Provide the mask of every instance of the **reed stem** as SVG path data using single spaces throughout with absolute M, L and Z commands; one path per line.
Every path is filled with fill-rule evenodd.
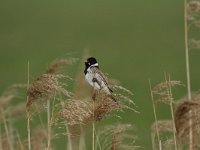
M 157 119 L 156 110 L 155 105 L 154 98 L 151 85 L 151 81 L 149 79 L 149 84 L 151 95 L 153 109 L 154 117 L 156 124 L 155 122 L 156 130 L 157 140 L 159 144 L 159 149 L 161 150 L 160 145 L 161 142 L 158 128 Z
M 92 150 L 95 150 L 95 119 L 94 121 L 95 118 L 93 117 L 95 117 L 94 110 L 95 105 L 94 107 L 95 104 L 93 99 L 93 116 L 92 129 Z
M 169 91 L 169 97 L 171 98 L 170 101 L 170 108 L 173 124 L 172 125 L 173 129 L 173 133 L 174 143 L 175 150 L 177 150 L 177 143 L 176 132 L 175 121 L 174 114 L 173 105 L 172 92 L 171 85 L 170 80 L 171 82 L 170 75 L 169 76 L 168 82 L 167 79 L 166 75 L 165 73 L 165 78 L 166 82 L 170 83 L 168 85 L 169 89 L 168 93 Z
M 65 127 L 66 127 L 67 137 L 68 143 L 67 141 L 68 146 L 67 144 L 67 150 L 72 150 L 72 144 L 70 132 L 67 122 L 64 124 L 66 124 Z
M 28 109 L 26 110 L 27 116 L 27 125 L 28 139 L 28 150 L 31 150 L 31 138 L 30 123 L 30 113 Z M 27 90 L 28 92 L 30 81 L 29 82 L 30 73 L 30 69 L 29 65 L 30 67 L 29 62 L 28 60 L 28 70 L 27 75 L 28 73 L 27 80 Z M 28 101 L 28 94 L 27 96 L 27 103 Z
M 187 85 L 188 101 L 191 101 L 192 97 L 191 99 L 191 88 L 190 73 L 189 57 L 188 37 L 188 28 L 187 17 L 188 19 L 187 12 L 187 0 L 185 0 L 184 3 L 184 24 L 185 40 L 185 53 L 186 65 L 186 69 Z M 190 126 L 189 133 L 189 150 L 193 150 L 194 143 L 193 142 L 193 138 L 192 123 L 192 119 L 189 119 L 189 128 Z M 190 114 L 192 115 L 192 113 L 190 110 Z
M 51 120 L 50 115 L 50 100 L 47 100 L 47 122 L 48 120 L 47 127 L 47 150 L 50 150 L 51 140 L 51 122 L 50 118 Z
M 19 145 L 20 149 L 20 150 L 24 150 L 24 149 L 20 136 L 18 132 L 16 133 Z
M 85 146 L 85 130 L 83 126 L 85 125 L 80 125 L 80 128 L 81 132 L 80 130 L 81 134 L 80 137 L 79 150 L 85 150 L 86 149 Z
M 12 145 L 9 131 L 8 126 L 6 120 L 5 114 L 3 108 L 1 108 L 1 112 L 4 126 L 6 134 L 7 142 L 8 142 L 8 146 L 10 150 L 14 150 L 13 149 Z

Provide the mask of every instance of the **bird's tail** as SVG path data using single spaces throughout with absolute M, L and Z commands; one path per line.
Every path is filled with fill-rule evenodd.
M 117 102 L 117 99 L 115 95 L 111 93 L 110 95 L 109 95 L 111 99 L 115 102 Z
M 115 102 L 117 102 L 116 96 L 114 95 L 112 89 L 108 87 L 109 93 L 110 98 Z

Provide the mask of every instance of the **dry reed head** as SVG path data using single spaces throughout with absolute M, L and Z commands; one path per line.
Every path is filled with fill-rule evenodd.
M 125 93 L 129 95 L 133 95 L 133 93 L 128 89 L 122 86 L 115 84 L 113 84 L 112 87 L 113 89 L 123 91 L 121 92 Z
M 200 40 L 198 40 L 193 38 L 189 40 L 189 46 L 190 48 L 199 49 L 200 47 Z M 198 26 L 200 27 L 200 22 L 198 22 Z
M 198 92 L 192 93 L 192 100 L 195 101 L 200 101 L 200 91 L 196 91 Z
M 7 107 L 10 101 L 18 96 L 18 91 L 17 91 L 18 89 L 26 87 L 26 85 L 22 84 L 14 84 L 10 86 L 0 95 L 0 107 L 5 108 Z
M 153 123 L 151 127 L 151 131 L 155 133 L 156 133 L 156 129 L 157 130 L 160 132 L 173 132 L 173 121 L 171 120 L 160 120 L 158 121 Z
M 48 67 L 46 71 L 46 74 L 54 74 L 58 71 L 62 69 L 60 68 L 64 65 L 70 65 L 74 64 L 77 60 L 76 58 L 69 58 L 67 59 L 57 59 L 52 62 Z
M 170 134 L 170 135 L 174 132 L 173 128 L 173 124 L 174 125 L 172 120 L 158 120 L 160 121 L 156 121 L 152 124 L 151 128 L 152 140 L 154 149 L 159 149 L 159 143 L 157 137 L 157 132 L 158 130 L 159 138 L 162 139 L 162 149 L 168 150 L 167 149 L 167 148 L 172 149 L 170 150 L 174 149 L 174 138 L 171 142 L 171 139 L 166 138 L 167 136 L 166 135 Z
M 196 92 L 192 92 L 191 95 L 191 99 L 192 101 L 196 101 L 200 100 L 200 91 Z M 176 106 L 178 106 L 183 103 L 183 102 L 188 101 L 188 95 L 186 95 L 184 96 L 176 102 Z
M 1 133 L 0 137 L 1 139 L 1 143 L 0 143 L 2 147 L 2 150 L 10 150 L 9 143 L 8 139 L 5 133 Z
M 64 94 L 66 96 L 70 97 L 71 93 L 64 88 L 62 84 L 62 83 L 59 82 L 60 79 L 66 77 L 62 75 L 46 74 L 42 74 L 44 75 L 39 76 L 30 86 L 27 93 L 28 99 L 28 101 L 26 105 L 28 109 L 30 108 L 33 102 L 34 101 L 38 99 L 47 99 L 47 100 L 51 98 L 54 94 L 59 93 Z
M 90 116 L 90 119 L 95 121 L 99 121 L 103 119 L 104 118 L 106 118 L 111 111 L 115 110 L 119 110 L 121 109 L 118 103 L 115 102 L 111 99 L 107 99 L 109 100 L 103 100 L 101 103 L 95 104 L 94 109 L 93 107 L 94 116 Z
M 200 11 L 200 1 L 198 0 L 191 0 L 190 3 L 189 1 L 187 5 L 188 11 L 196 11 L 194 12 L 199 11 Z
M 26 111 L 26 104 L 27 103 L 24 102 L 20 103 L 16 105 L 13 107 L 12 108 L 10 111 L 11 112 L 11 116 L 15 118 L 18 117 L 25 117 Z
M 91 101 L 90 103 L 87 99 L 85 100 L 79 100 L 71 99 L 73 100 L 69 100 L 69 101 L 64 103 L 64 102 L 60 105 L 62 105 L 61 107 L 61 111 L 59 113 L 60 117 L 67 120 L 67 124 L 71 125 L 80 124 L 84 123 L 85 118 L 87 118 L 92 115 L 92 109 L 91 111 L 92 106 L 91 105 Z
M 81 124 L 87 124 L 92 121 L 99 121 L 107 117 L 111 111 L 120 109 L 119 105 L 111 99 L 110 98 L 104 99 L 101 99 L 101 101 L 95 101 L 93 104 L 93 101 L 87 99 L 79 100 L 70 100 L 62 105 L 61 111 L 59 113 L 61 118 L 62 118 L 66 119 L 68 124 L 70 125 Z
M 31 149 L 34 150 L 38 150 L 45 149 L 46 147 L 47 133 L 46 129 L 43 129 L 38 127 L 37 129 L 37 127 L 33 130 L 31 140 Z
M 200 1 L 198 0 L 192 0 L 188 2 L 186 8 L 187 6 L 187 11 L 188 19 L 187 17 L 188 21 L 193 21 L 197 20 L 198 16 L 199 18 L 200 6 Z
M 73 58 L 70 58 L 66 59 L 59 59 L 55 60 L 52 64 L 50 64 L 46 71 L 46 73 L 41 75 L 42 76 L 37 77 L 35 81 L 30 85 L 27 93 L 28 99 L 27 103 L 26 105 L 29 110 L 33 102 L 34 101 L 38 99 L 49 99 L 56 93 L 60 93 L 65 95 L 66 96 L 70 97 L 71 93 L 64 88 L 64 83 L 63 85 L 60 81 L 60 79 L 64 78 L 68 78 L 70 77 L 59 74 L 54 74 L 58 71 L 59 71 L 61 66 L 65 64 L 65 65 L 69 65 L 74 63 L 77 59 Z
M 198 135 L 199 137 L 200 129 L 199 131 L 200 119 L 200 100 L 198 101 L 184 101 L 179 104 L 178 105 L 175 112 L 175 122 L 177 133 L 177 137 L 183 141 L 188 138 L 189 133 L 190 131 L 190 127 L 192 127 L 193 135 L 196 136 Z M 190 121 L 191 119 L 191 123 Z
M 140 113 L 136 110 L 137 106 L 134 102 L 133 99 L 133 93 L 128 89 L 122 86 L 114 84 L 112 84 L 111 87 L 114 91 L 114 94 L 112 94 L 115 98 L 120 108 L 120 110 L 125 110 L 125 109 L 133 111 L 137 113 Z
M 162 150 L 174 150 L 175 146 L 174 139 L 173 137 L 169 138 L 168 138 L 162 142 Z
M 93 112 L 92 115 L 85 119 L 86 121 L 84 122 L 93 121 L 99 121 L 110 116 L 110 113 L 113 111 L 121 111 L 125 108 L 125 104 L 121 103 L 120 103 L 119 99 L 120 98 L 115 95 L 110 95 L 106 94 L 103 92 L 99 91 L 94 102 L 90 102 L 93 103 L 91 109 L 92 109 L 91 111 Z M 118 101 L 116 102 L 114 101 L 112 96 L 116 96 L 114 98 Z
M 97 135 L 99 140 L 95 142 L 100 142 L 95 144 L 99 144 L 102 146 L 101 149 L 121 150 L 125 150 L 123 149 L 130 150 L 135 150 L 139 148 L 140 147 L 135 145 L 135 140 L 136 142 L 137 137 L 130 133 L 130 131 L 133 131 L 133 126 L 129 124 L 116 124 L 118 125 L 113 125 L 107 126 L 100 130 Z
M 86 122 L 89 121 L 99 121 L 105 118 L 107 118 L 112 111 L 120 111 L 122 109 L 121 105 L 117 102 L 114 101 L 112 96 L 106 94 L 102 92 L 98 92 L 97 97 L 96 95 L 96 99 L 91 108 L 93 113 L 92 114 L 92 115 L 87 118 L 86 117 Z
M 158 84 L 154 87 L 153 86 L 152 93 L 154 94 L 155 102 L 162 102 L 168 104 L 172 102 L 173 102 L 173 96 L 172 98 L 171 88 L 175 86 L 180 85 L 178 86 L 182 85 L 180 81 L 172 80 L 168 81 L 162 82 Z
M 158 84 L 153 88 L 153 92 L 158 93 L 162 93 L 163 89 L 165 91 L 169 86 L 169 84 L 172 88 L 173 87 L 177 85 L 182 85 L 181 82 L 182 81 L 171 80 L 169 81 L 162 82 Z
M 3 108 L 7 107 L 8 103 L 15 97 L 15 94 L 11 94 L 7 95 L 1 95 L 0 100 L 0 107 L 4 107 Z
M 130 94 L 132 97 L 132 93 L 127 89 L 121 86 L 113 85 L 112 88 L 116 90 L 120 90 L 124 92 L 123 94 L 116 94 L 108 95 L 106 94 L 102 91 L 96 91 L 96 94 L 95 101 L 87 100 L 89 99 L 77 100 L 71 100 L 65 103 L 62 107 L 60 113 L 61 118 L 62 118 L 66 119 L 68 124 L 72 125 L 79 124 L 87 124 L 92 121 L 99 121 L 109 116 L 109 114 L 113 111 L 120 111 L 124 109 L 136 110 L 132 108 L 131 109 L 130 104 L 134 104 L 132 100 L 129 97 Z M 117 101 L 116 103 L 113 99 L 113 96 Z

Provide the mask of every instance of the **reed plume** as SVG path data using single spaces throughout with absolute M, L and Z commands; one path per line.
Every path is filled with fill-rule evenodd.
M 33 102 L 39 99 L 44 99 L 49 100 L 56 92 L 64 95 L 70 97 L 71 93 L 64 88 L 62 84 L 59 80 L 65 77 L 66 76 L 60 75 L 48 74 L 44 74 L 40 76 L 31 84 L 27 94 L 28 96 L 28 101 L 26 105 L 28 109 L 30 108 Z
M 169 132 L 173 133 L 173 127 L 172 129 L 173 125 L 173 121 L 171 120 L 159 120 L 155 122 L 154 122 L 151 127 L 151 131 L 154 132 L 156 132 L 156 128 L 157 128 L 159 132 Z
M 5 90 L 3 92 L 0 96 L 0 107 L 3 108 L 7 108 L 10 102 L 15 98 L 19 97 L 19 93 L 18 90 L 21 89 L 25 88 L 26 85 L 22 84 L 14 84 L 10 86 Z
M 40 99 L 44 99 L 48 100 L 49 99 L 56 93 L 60 93 L 64 95 L 65 96 L 70 97 L 72 93 L 71 93 L 63 87 L 66 86 L 60 80 L 67 78 L 67 79 L 71 79 L 71 78 L 65 75 L 59 74 L 56 73 L 59 71 L 61 71 L 61 67 L 64 65 L 70 65 L 74 63 L 77 59 L 73 58 L 68 58 L 70 59 L 57 59 L 50 64 L 46 70 L 45 73 L 37 77 L 29 87 L 27 94 L 28 98 L 27 104 L 26 105 L 29 110 L 31 106 L 34 101 Z
M 32 150 L 36 150 L 45 149 L 46 145 L 44 144 L 47 139 L 47 133 L 46 129 L 40 128 L 41 127 L 38 127 L 34 128 L 31 138 L 31 146 Z
M 186 100 L 188 101 L 183 101 L 180 103 L 178 105 L 176 109 L 175 116 L 175 123 L 177 132 L 177 136 L 181 143 L 189 145 L 188 140 L 189 142 L 189 134 L 192 130 L 193 140 L 192 144 L 193 143 L 192 147 L 195 148 L 199 147 L 198 140 L 200 137 L 200 114 L 200 100 L 190 101 Z M 188 120 L 191 120 L 191 122 L 188 122 Z
M 96 149 L 100 149 L 121 150 L 125 150 L 123 149 L 130 150 L 135 150 L 140 148 L 140 146 L 137 146 L 135 143 L 137 139 L 137 136 L 130 134 L 130 131 L 133 132 L 134 126 L 130 124 L 117 124 L 115 125 L 109 125 L 104 127 L 99 130 L 97 134 L 98 136 L 98 140 L 96 140 L 96 145 L 101 145 L 101 147 L 97 148 L 96 146 Z
M 47 68 L 46 70 L 46 74 L 54 74 L 58 72 L 62 71 L 62 67 L 69 65 L 71 65 L 75 63 L 78 59 L 76 58 L 69 58 L 67 59 L 57 59 L 52 62 Z
M 172 87 L 183 85 L 180 81 L 172 80 L 170 78 L 170 74 L 167 79 L 167 76 L 165 72 L 165 81 L 158 84 L 152 88 L 150 88 L 151 92 L 153 107 L 154 111 L 155 121 L 152 126 L 152 141 L 153 147 L 154 149 L 157 145 L 159 149 L 162 149 L 162 144 L 160 143 L 164 141 L 162 140 L 161 142 L 160 134 L 167 131 L 173 134 L 174 148 L 176 150 L 177 150 L 178 147 L 176 133 L 175 121 L 174 112 L 174 106 L 175 102 L 172 93 Z M 172 120 L 169 121 L 157 120 L 155 104 L 159 102 L 161 102 L 170 106 L 170 109 Z M 157 136 L 157 140 L 155 144 L 154 138 L 154 134 L 155 135 Z M 168 131 L 167 129 L 168 127 Z

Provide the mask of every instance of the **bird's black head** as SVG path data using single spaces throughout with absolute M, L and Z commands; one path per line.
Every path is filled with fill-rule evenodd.
M 85 63 L 85 71 L 84 71 L 86 75 L 87 69 L 91 66 L 98 67 L 98 63 L 96 59 L 97 58 L 91 57 L 89 59 L 88 57 Z
M 93 57 L 90 57 L 90 59 L 89 57 L 85 63 L 86 64 L 84 65 L 89 67 L 93 65 L 97 64 L 97 60 Z

